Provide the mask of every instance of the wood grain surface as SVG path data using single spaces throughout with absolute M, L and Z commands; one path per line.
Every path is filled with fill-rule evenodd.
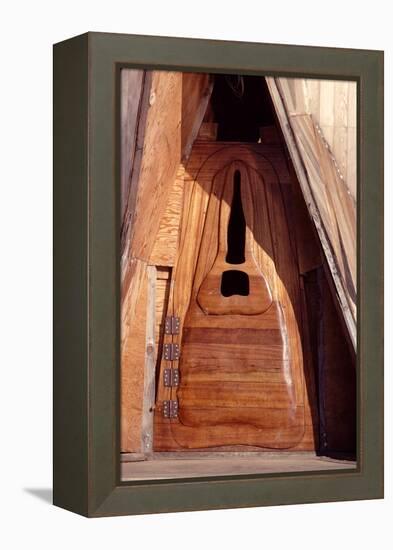
M 224 445 L 248 445 L 266 448 L 315 448 L 315 425 L 305 384 L 302 332 L 302 301 L 296 248 L 291 241 L 288 214 L 283 197 L 283 188 L 292 184 L 281 147 L 201 142 L 195 144 L 186 170 L 183 213 L 181 225 L 180 252 L 174 268 L 169 311 L 181 317 L 181 332 L 169 339 L 181 345 L 180 367 L 180 385 L 179 390 L 162 387 L 162 370 L 172 365 L 162 360 L 155 419 L 155 450 L 206 448 Z M 236 171 L 241 173 L 241 194 L 246 226 L 245 260 L 240 266 L 226 263 L 226 234 Z M 229 266 L 245 272 L 251 281 L 253 277 L 259 281 L 258 292 L 254 294 L 251 282 L 249 296 L 242 296 L 242 308 L 234 314 L 232 297 L 220 297 L 219 277 Z M 170 420 L 162 418 L 162 400 L 173 397 L 179 401 L 179 418 Z
M 189 453 L 190 457 L 184 457 L 184 453 L 179 452 L 180 458 L 156 454 L 156 459 L 136 462 L 123 462 L 121 466 L 122 481 L 157 479 L 194 478 L 196 477 L 213 476 L 262 474 L 289 472 L 343 470 L 356 469 L 356 462 L 348 460 L 331 460 L 324 457 L 318 457 L 311 453 L 274 453 L 268 452 L 262 453 L 254 452 L 250 455 L 242 452 L 243 456 L 234 456 L 230 453 L 221 453 L 221 456 L 211 456 L 206 457 L 206 453 Z
M 162 219 L 166 209 L 180 161 L 181 153 L 181 132 L 180 128 L 182 97 L 182 74 L 177 72 L 147 71 L 137 120 L 136 147 L 131 174 L 130 188 L 122 222 L 121 249 L 121 334 L 122 396 L 121 449 L 129 451 L 141 451 L 144 373 L 145 368 L 146 332 L 146 301 L 144 308 L 137 310 L 136 305 L 146 290 L 140 285 L 145 284 L 148 263 Z M 122 96 L 122 103 L 129 101 L 125 92 Z
M 357 98 L 357 85 L 355 81 L 285 78 L 276 78 L 290 116 L 305 115 L 311 115 L 314 121 L 321 129 L 337 162 L 339 170 L 353 198 L 356 199 L 356 166 L 357 162 L 356 143 L 357 124 L 356 120 Z
M 356 264 L 356 202 L 339 168 L 331 147 L 322 129 L 310 114 L 297 114 L 291 106 L 292 97 L 285 84 L 279 79 L 268 77 L 267 81 L 274 105 L 307 207 L 312 218 L 328 265 L 336 288 L 339 304 L 354 350 L 357 346 L 356 317 L 357 287 Z M 332 86 L 329 93 L 323 102 L 328 102 L 328 97 L 332 98 L 334 89 Z M 352 109 L 347 105 L 349 118 L 353 116 Z
M 182 161 L 185 162 L 189 157 L 194 142 L 200 130 L 211 95 L 213 88 L 213 75 L 205 73 L 190 73 L 186 72 L 182 74 L 182 123 L 181 127 L 182 145 Z
M 131 265 L 134 288 L 138 288 L 138 292 L 129 293 L 123 305 L 123 310 L 130 313 L 122 315 L 121 334 L 121 447 L 122 452 L 141 452 L 141 443 L 143 408 L 146 339 L 147 291 L 147 267 L 145 263 L 139 260 L 133 260 Z
M 144 87 L 145 71 L 141 70 L 133 70 L 123 69 L 121 72 L 121 89 L 120 91 L 122 99 L 120 107 L 121 129 L 121 210 L 121 217 L 122 221 L 128 203 L 132 173 L 136 149 L 138 126 L 138 118 L 140 115 L 141 103 Z
M 248 172 L 246 165 L 239 161 L 235 161 L 216 174 L 213 184 L 212 192 L 220 201 L 209 205 L 204 231 L 203 243 L 198 262 L 204 262 L 204 256 L 210 252 L 207 248 L 213 247 L 218 250 L 213 265 L 201 284 L 197 296 L 197 303 L 206 315 L 253 315 L 264 312 L 272 305 L 272 298 L 271 291 L 263 274 L 258 267 L 252 252 L 252 243 L 254 227 L 253 188 L 254 174 Z M 228 225 L 230 221 L 231 208 L 234 192 L 234 180 L 236 174 L 239 179 L 240 193 L 239 197 L 245 217 L 244 261 L 240 264 L 228 262 Z M 223 273 L 227 271 L 246 274 L 249 288 L 246 295 L 236 293 L 229 296 L 224 296 L 221 291 Z M 235 231 L 242 230 L 236 226 Z M 214 234 L 218 243 L 213 240 Z M 217 223 L 219 228 L 217 232 Z
M 303 157 L 311 178 L 314 198 L 318 206 L 319 212 L 334 253 L 336 264 L 344 284 L 345 293 L 353 315 L 356 319 L 356 203 L 346 188 L 338 173 L 328 148 L 323 140 L 322 135 L 309 116 L 305 115 L 294 118 L 292 122 L 295 132 L 297 142 L 303 153 Z
M 342 177 L 341 164 L 346 158 L 336 160 L 327 139 L 350 139 L 340 128 L 354 119 L 348 109 L 349 88 L 335 86 L 313 88 L 313 83 L 283 82 L 280 90 L 285 96 L 292 134 L 284 134 L 290 152 L 296 145 L 315 208 L 310 210 L 309 195 L 298 185 L 298 169 L 287 158 L 276 128 L 261 129 L 262 144 L 215 142 L 217 127 L 207 137 L 200 131 L 211 93 L 212 79 L 205 74 L 150 71 L 123 75 L 121 120 L 128 137 L 122 140 L 122 246 L 121 451 L 145 455 L 151 452 L 220 449 L 260 449 L 313 450 L 328 438 L 331 449 L 354 449 L 354 405 L 344 398 L 354 389 L 353 356 L 345 349 L 346 366 L 340 359 L 340 337 L 333 327 L 339 322 L 333 301 L 327 301 L 321 341 L 320 314 L 315 314 L 312 278 L 327 261 L 336 285 L 339 278 L 338 304 L 346 315 L 356 316 L 356 219 L 355 202 Z M 238 234 L 244 233 L 242 260 L 231 258 L 231 228 Z M 180 387 L 164 387 L 163 371 L 169 368 L 180 368 Z M 179 405 L 178 419 L 163 418 L 163 400 L 176 399 Z M 180 334 L 164 334 L 165 315 L 180 316 Z M 180 360 L 170 361 L 162 358 L 164 342 L 180 345 Z M 333 96 L 336 111 L 323 110 L 321 101 Z M 319 126 L 308 112 L 318 108 L 324 126 Z M 236 201 L 241 204 L 241 215 L 233 221 Z M 153 416 L 155 445 L 151 445 Z M 330 362 L 320 371 L 320 361 Z M 133 88 L 137 93 L 133 99 L 129 95 Z M 343 387 L 337 391 L 343 373 Z M 275 104 L 280 122 L 282 113 Z M 330 293 L 326 280 L 321 282 Z
M 146 319 L 149 313 L 142 306 L 140 295 L 145 293 L 144 287 L 148 265 L 173 266 L 178 246 L 178 235 L 182 201 L 184 169 L 181 164 L 181 159 L 186 158 L 202 122 L 212 88 L 212 81 L 209 75 L 168 71 L 139 71 L 132 69 L 122 69 L 121 80 L 121 214 L 121 362 L 122 368 L 121 411 L 121 447 L 123 451 L 140 451 L 142 438 L 143 381 L 145 373 L 146 341 Z
M 151 265 L 162 266 L 174 266 L 178 248 L 180 220 L 181 216 L 184 184 L 184 166 L 180 164 L 173 184 L 169 192 L 166 208 L 161 218 L 159 228 L 154 242 L 153 249 L 150 255 L 149 262 Z

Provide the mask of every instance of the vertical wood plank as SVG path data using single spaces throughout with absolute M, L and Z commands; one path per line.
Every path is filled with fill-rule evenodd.
M 184 166 L 180 164 L 176 177 L 170 190 L 166 209 L 162 217 L 151 255 L 150 256 L 149 263 L 153 265 L 166 266 L 172 266 L 174 265 L 178 247 L 180 221 L 183 197 L 184 181 Z
M 319 123 L 319 116 L 320 94 L 320 80 L 316 79 L 305 79 L 306 107 L 307 111 L 306 112 L 312 115 Z
M 334 81 L 323 80 L 325 81 L 321 81 L 320 88 L 320 108 L 319 115 L 320 125 L 323 130 L 324 136 L 330 145 L 333 141 L 334 113 Z
M 344 179 L 347 172 L 347 162 L 348 148 L 347 150 L 348 141 L 347 137 L 348 131 L 348 82 L 344 81 L 336 81 L 334 84 L 334 113 L 333 136 L 333 140 L 330 144 L 338 168 Z
M 326 126 L 332 127 L 334 124 L 334 94 L 335 82 L 327 80 L 322 80 L 320 86 L 320 114 L 319 112 L 321 126 L 325 127 Z
M 144 385 L 141 436 L 141 451 L 146 454 L 151 454 L 153 449 L 153 425 L 155 392 L 155 347 L 156 349 L 155 336 L 156 304 L 156 288 L 157 270 L 155 266 L 149 265 L 147 268 L 147 291 L 146 314 L 146 337 L 145 360 Z
M 294 79 L 295 108 L 296 113 L 303 113 L 307 111 L 306 94 L 305 79 Z
M 132 278 L 134 283 L 131 287 L 132 291 L 127 296 L 122 309 L 121 336 L 121 452 L 140 452 L 142 413 L 142 403 L 144 392 L 144 374 L 146 333 L 147 267 L 145 263 L 139 260 L 132 260 Z
M 334 155 L 333 162 L 335 162 L 340 174 L 343 176 L 344 181 L 346 181 L 347 170 L 348 166 L 348 128 L 341 126 L 335 126 L 333 132 L 333 140 L 332 151 L 335 151 Z
M 144 71 L 133 69 L 122 69 L 120 77 L 121 97 L 120 113 L 121 125 L 121 198 L 121 220 L 123 220 L 124 213 L 128 200 L 128 195 L 130 186 L 131 174 L 135 153 L 137 134 L 137 120 L 142 96 Z
M 356 128 L 357 122 L 357 82 L 348 82 L 348 126 L 352 128 Z
M 314 122 L 319 125 L 335 159 L 339 170 L 353 198 L 356 198 L 356 121 L 357 83 L 350 81 L 332 81 L 316 79 L 299 79 L 277 78 L 276 83 L 285 104 L 287 112 L 292 116 L 306 114 L 312 115 Z
M 182 151 L 182 161 L 187 160 L 190 154 L 192 146 L 197 136 L 207 109 L 213 88 L 213 79 L 210 74 L 198 73 L 182 73 L 182 120 L 181 129 Z
M 348 81 L 334 81 L 334 121 L 333 123 L 335 127 L 348 127 Z
M 293 79 L 289 78 L 277 78 L 276 83 L 283 97 L 285 97 L 286 106 L 288 111 L 288 113 L 292 114 L 296 112 L 295 99 L 294 101 Z
M 147 72 L 151 80 L 151 87 L 147 90 L 149 97 L 144 98 L 144 105 L 146 121 L 141 130 L 143 134 L 142 143 L 138 142 L 139 152 L 142 156 L 140 160 L 140 169 L 133 180 L 131 185 L 137 188 L 135 200 L 128 206 L 123 224 L 122 247 L 123 257 L 128 258 L 136 257 L 148 261 L 159 227 L 160 221 L 166 207 L 169 193 L 179 166 L 181 154 L 181 129 L 182 73 L 178 72 L 158 71 Z
M 357 82 L 348 82 L 348 141 L 347 145 L 348 155 L 346 181 L 352 195 L 356 201 L 357 191 L 356 187 L 357 185 Z
M 356 128 L 349 127 L 347 137 L 348 141 L 347 145 L 348 155 L 347 171 L 346 178 L 347 184 L 353 198 L 356 200 L 357 196 L 357 133 Z

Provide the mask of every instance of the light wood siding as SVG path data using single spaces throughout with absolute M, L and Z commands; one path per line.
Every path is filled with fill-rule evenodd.
M 356 82 L 350 81 L 336 81 L 326 80 L 278 78 L 276 81 L 281 91 L 289 116 L 306 114 L 312 115 L 314 122 L 318 124 L 336 160 L 340 172 L 353 198 L 356 199 L 356 123 L 357 95 Z
M 299 180 L 306 203 L 318 233 L 336 288 L 343 315 L 353 344 L 356 349 L 356 193 L 355 189 L 356 177 L 356 107 L 356 85 L 350 82 L 316 81 L 298 79 L 266 78 L 276 112 Z M 343 174 L 352 174 L 352 193 Z M 347 146 L 351 139 L 351 147 Z

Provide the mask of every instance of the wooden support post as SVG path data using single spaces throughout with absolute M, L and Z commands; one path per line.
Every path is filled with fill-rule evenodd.
M 144 385 L 141 439 L 141 451 L 146 454 L 151 454 L 153 450 L 153 425 L 155 394 L 155 366 L 156 358 L 155 329 L 156 293 L 156 286 L 157 270 L 155 266 L 148 265 L 147 268 L 147 301 L 146 324 L 146 343 L 145 362 Z

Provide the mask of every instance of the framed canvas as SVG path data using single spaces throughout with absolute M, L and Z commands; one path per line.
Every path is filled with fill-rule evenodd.
M 374 51 L 94 33 L 89 33 L 54 45 L 54 504 L 88 517 L 379 498 L 383 497 L 383 52 Z

